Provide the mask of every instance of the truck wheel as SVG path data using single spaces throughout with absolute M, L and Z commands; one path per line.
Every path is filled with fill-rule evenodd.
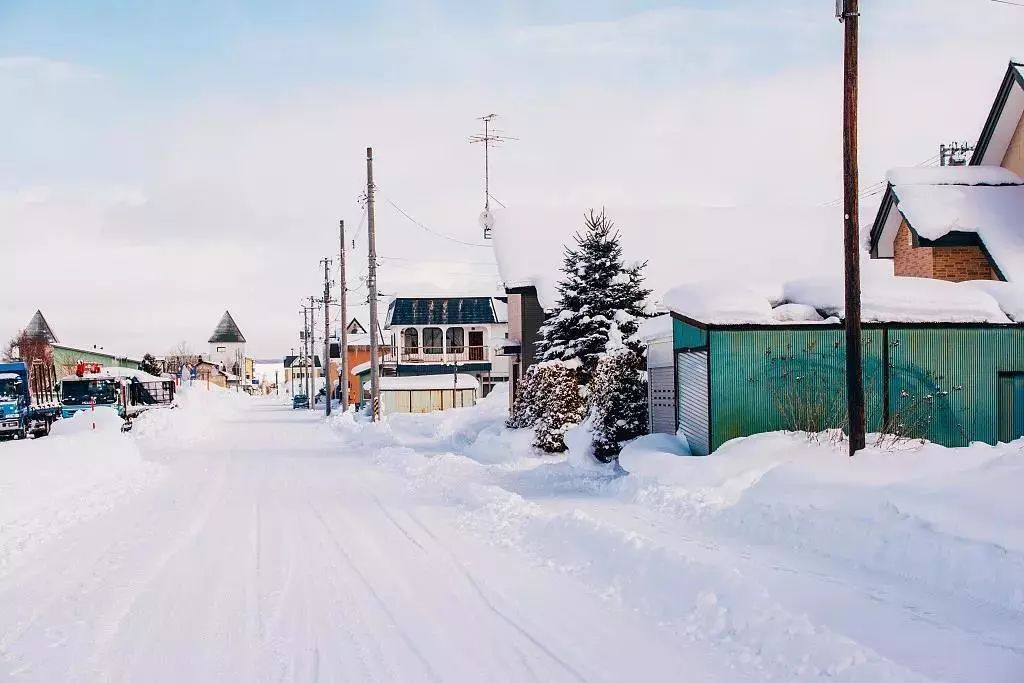
M 26 440 L 28 436 L 28 431 L 23 428 L 16 431 L 17 439 L 20 440 Z
M 35 432 L 35 438 L 41 438 L 49 435 L 52 423 L 50 420 L 45 420 L 42 427 Z

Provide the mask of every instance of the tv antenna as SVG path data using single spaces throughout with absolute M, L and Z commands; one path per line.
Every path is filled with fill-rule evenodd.
M 492 146 L 508 141 L 515 141 L 519 138 L 504 135 L 503 131 L 491 128 L 492 121 L 497 118 L 497 114 L 492 113 L 478 118 L 483 122 L 484 128 L 483 132 L 472 135 L 468 139 L 470 143 L 483 143 L 485 154 L 485 202 L 484 209 L 479 218 L 480 224 L 483 230 L 483 239 L 491 239 L 494 221 L 490 209 L 490 203 L 491 195 L 489 191 L 489 151 Z

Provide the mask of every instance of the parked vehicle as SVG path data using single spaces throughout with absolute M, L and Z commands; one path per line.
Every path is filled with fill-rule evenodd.
M 303 394 L 297 394 L 293 396 L 292 405 L 293 409 L 302 408 L 307 408 L 309 404 L 309 400 L 307 395 Z
M 75 374 L 61 379 L 62 417 L 70 417 L 79 411 L 96 409 L 114 409 L 125 421 L 124 431 L 130 429 L 132 420 L 144 411 L 155 408 L 174 408 L 175 386 L 174 380 L 154 376 L 139 370 L 117 367 L 104 367 L 97 364 L 78 363 Z
M 24 360 L 0 364 L 0 438 L 16 437 L 23 440 L 30 435 L 39 437 L 48 435 L 53 422 L 61 416 L 61 410 L 53 366 L 38 361 L 29 366 Z

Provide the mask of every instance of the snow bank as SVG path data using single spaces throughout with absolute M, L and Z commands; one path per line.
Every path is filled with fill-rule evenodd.
M 114 409 L 106 407 L 98 407 L 94 410 L 84 410 L 76 412 L 72 417 L 59 420 L 53 423 L 51 430 L 51 436 L 63 436 L 76 435 L 85 432 L 100 431 L 105 432 L 120 433 L 125 423 Z
M 684 484 L 688 481 L 678 479 L 676 475 L 681 473 L 675 462 L 681 457 L 690 455 L 686 442 L 674 435 L 666 434 L 650 434 L 630 441 L 623 448 L 619 456 L 619 465 L 627 472 L 638 476 L 653 477 L 662 482 Z
M 659 493 L 639 487 L 645 499 L 658 498 L 677 513 L 702 516 L 704 523 L 759 543 L 797 547 L 817 555 L 844 559 L 875 570 L 913 576 L 936 590 L 965 592 L 979 599 L 1024 609 L 1024 500 L 1019 493 L 1024 483 L 1024 441 L 995 447 L 979 444 L 955 450 L 931 444 L 895 453 L 871 447 L 851 460 L 843 448 L 811 443 L 805 436 L 774 433 L 733 440 L 706 458 L 677 457 L 678 447 L 670 441 L 639 445 L 636 453 L 624 453 L 623 468 L 660 489 Z
M 162 443 L 167 446 L 189 445 L 209 437 L 210 433 L 218 428 L 218 423 L 238 413 L 245 404 L 254 400 L 274 400 L 270 399 L 256 399 L 244 393 L 214 386 L 206 387 L 205 383 L 197 381 L 194 385 L 182 384 L 178 389 L 175 408 L 155 409 L 148 410 L 135 419 L 131 433 L 132 438 Z
M 120 431 L 122 421 L 113 410 L 97 410 L 95 414 L 97 429 L 92 429 L 92 417 L 87 410 L 54 424 L 49 437 L 0 444 L 0 575 L 4 574 L 29 556 L 31 550 L 48 541 L 58 538 L 77 525 L 94 518 L 122 504 L 126 500 L 159 480 L 164 474 L 164 467 L 143 459 L 133 439 Z
M 983 281 L 970 281 L 962 283 L 963 286 L 979 289 L 993 298 L 1005 314 L 1012 320 L 1016 322 L 1024 322 L 1024 284 L 991 280 Z

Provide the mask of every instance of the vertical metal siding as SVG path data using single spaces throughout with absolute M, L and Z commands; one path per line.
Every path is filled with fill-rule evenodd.
M 948 446 L 964 446 L 975 440 L 993 444 L 1000 439 L 1000 410 L 1013 408 L 1001 406 L 1000 373 L 1024 372 L 1024 328 L 1015 327 L 986 327 L 894 328 L 889 331 L 890 377 L 889 402 L 893 419 L 899 419 L 901 411 L 920 414 L 922 404 L 930 417 L 925 436 L 929 439 Z M 925 405 L 922 397 L 930 397 Z
M 800 402 L 820 407 L 821 428 L 841 428 L 846 424 L 845 389 L 845 347 L 843 331 L 835 328 L 823 329 L 810 327 L 806 330 L 783 329 L 719 330 L 711 331 L 710 392 L 712 451 L 733 438 L 762 432 L 796 428 L 787 417 L 794 412 L 793 405 Z M 876 430 L 881 426 L 883 398 L 882 331 L 877 329 L 864 330 L 864 350 L 865 386 L 869 430 Z
M 691 451 L 694 455 L 707 455 L 710 451 L 710 439 L 708 417 L 708 378 L 707 369 L 708 355 L 705 350 L 695 352 L 679 352 L 677 356 L 678 378 L 677 396 L 679 432 L 683 434 L 687 440 Z
M 695 327 L 678 319 L 673 319 L 673 331 L 674 349 L 678 350 L 683 349 L 694 349 L 706 347 L 708 342 L 708 334 L 707 330 Z

